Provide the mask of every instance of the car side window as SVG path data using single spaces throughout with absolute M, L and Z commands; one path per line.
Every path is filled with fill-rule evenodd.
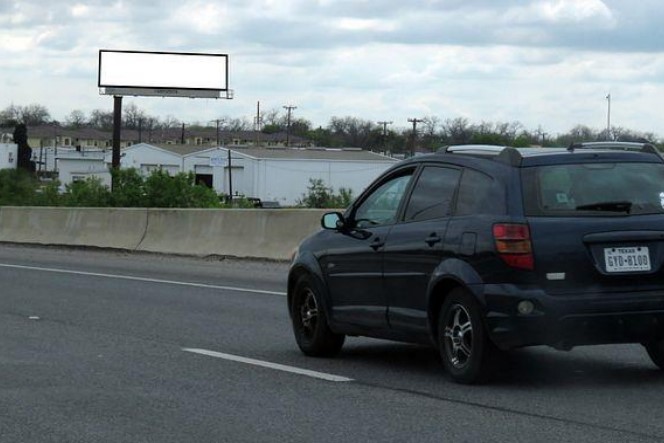
M 459 180 L 460 170 L 445 167 L 431 166 L 425 166 L 418 178 L 407 206 L 404 221 L 419 221 L 440 218 L 450 215 L 455 191 Z
M 356 209 L 354 215 L 355 227 L 362 228 L 390 224 L 395 222 L 400 203 L 405 193 L 412 176 L 412 170 L 390 179 L 374 190 Z
M 462 215 L 483 214 L 501 212 L 499 201 L 493 201 L 490 197 L 494 184 L 494 180 L 489 176 L 483 173 L 470 169 L 466 169 L 463 174 L 457 200 L 456 215 Z

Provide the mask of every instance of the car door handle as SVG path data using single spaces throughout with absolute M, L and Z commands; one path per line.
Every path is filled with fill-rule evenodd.
M 385 245 L 385 242 L 380 239 L 381 238 L 377 238 L 373 240 L 373 241 L 370 245 L 373 250 L 376 251 L 381 248 Z
M 425 241 L 430 247 L 432 247 L 436 244 L 441 242 L 442 239 L 436 234 L 434 233 L 430 235 Z

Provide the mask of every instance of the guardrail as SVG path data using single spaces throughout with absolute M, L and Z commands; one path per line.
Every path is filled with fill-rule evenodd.
M 293 248 L 303 239 L 320 228 L 320 217 L 326 210 L 310 209 L 163 209 L 141 208 L 62 208 L 32 207 L 0 207 L 0 242 L 104 248 L 161 253 L 206 256 L 212 255 L 281 260 L 289 259 Z

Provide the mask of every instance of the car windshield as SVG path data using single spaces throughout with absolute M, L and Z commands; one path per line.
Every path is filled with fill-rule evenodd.
M 531 216 L 542 215 L 548 216 L 611 215 L 642 214 L 664 213 L 664 164 L 658 163 L 587 163 L 583 164 L 567 164 L 526 168 L 523 173 L 524 193 L 526 214 Z

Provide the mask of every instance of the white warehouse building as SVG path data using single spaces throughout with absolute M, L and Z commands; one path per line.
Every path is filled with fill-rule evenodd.
M 387 156 L 359 149 L 293 148 L 220 147 L 200 150 L 200 146 L 184 145 L 155 145 L 140 143 L 123 149 L 121 153 L 121 168 L 136 168 L 146 175 L 156 169 L 166 170 L 171 174 L 182 172 L 195 172 L 197 180 L 213 188 L 217 193 L 239 195 L 277 203 L 282 206 L 294 205 L 304 196 L 312 179 L 321 179 L 326 186 L 333 188 L 335 192 L 342 188 L 350 189 L 355 197 L 377 176 L 397 161 Z M 58 158 L 59 179 L 63 185 L 94 175 L 100 177 L 103 183 L 110 183 L 108 168 L 111 162 L 111 152 L 107 151 L 100 155 L 89 151 Z

